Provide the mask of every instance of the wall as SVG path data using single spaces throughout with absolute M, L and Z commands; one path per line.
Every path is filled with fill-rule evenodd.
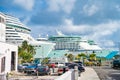
M 6 60 L 5 61 L 5 72 L 4 73 L 10 72 L 11 70 L 11 54 L 13 50 L 16 54 L 15 59 L 16 60 L 15 63 L 16 64 L 15 67 L 15 71 L 17 71 L 18 55 L 18 47 L 14 45 L 9 44 L 2 42 L 0 42 L 0 55 L 5 56 Z M 0 66 L 1 68 L 1 63 Z M 0 56 L 0 58 L 1 58 L 1 57 Z

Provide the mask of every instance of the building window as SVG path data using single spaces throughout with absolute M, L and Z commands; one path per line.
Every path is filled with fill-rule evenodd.
M 4 56 L 1 60 L 1 73 L 5 71 L 5 58 Z

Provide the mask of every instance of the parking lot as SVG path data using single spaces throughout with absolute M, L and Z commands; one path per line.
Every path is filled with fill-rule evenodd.
M 56 68 L 55 67 L 54 72 L 55 73 L 51 72 L 51 75 L 39 75 L 33 74 L 29 74 L 22 72 L 11 72 L 11 73 L 8 77 L 9 80 L 53 80 L 59 77 L 57 73 L 58 68 Z M 51 70 L 52 70 L 52 69 L 51 68 Z

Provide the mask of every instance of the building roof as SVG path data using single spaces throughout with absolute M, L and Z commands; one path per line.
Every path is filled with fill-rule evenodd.
M 54 58 L 60 58 L 65 57 L 65 55 L 67 52 L 67 50 L 53 50 L 55 51 L 51 51 L 48 55 L 47 57 Z
M 108 50 L 104 50 L 100 52 L 99 52 L 96 53 L 97 58 L 98 57 L 103 57 L 107 59 L 111 59 L 116 55 L 117 55 L 119 51 Z
M 54 47 L 54 45 L 56 44 L 47 42 L 39 41 L 35 41 L 29 44 L 32 44 L 30 45 L 36 46 L 35 49 L 36 49 L 36 53 L 34 57 L 35 58 L 42 58 L 47 57 L 47 55 L 51 52 Z M 39 47 L 37 47 L 37 46 L 38 46 Z

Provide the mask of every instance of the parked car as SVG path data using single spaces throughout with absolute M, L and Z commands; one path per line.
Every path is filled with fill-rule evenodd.
M 36 74 L 45 74 L 50 75 L 50 68 L 48 66 L 40 65 L 42 66 L 38 66 L 36 69 Z
M 112 64 L 112 68 L 120 68 L 120 60 L 113 60 Z
M 79 72 L 84 72 L 85 70 L 84 66 L 80 65 L 76 63 L 72 63 L 68 65 L 69 69 L 74 69 L 76 65 L 78 68 Z
M 23 72 L 24 71 L 26 67 L 30 65 L 30 63 L 22 63 L 24 64 L 19 64 L 18 66 L 18 70 L 19 72 Z
M 58 69 L 58 75 L 60 75 L 64 73 L 70 69 L 66 66 L 59 66 Z
M 55 62 L 55 65 L 56 67 L 65 66 L 65 63 L 61 62 Z
M 66 61 L 65 66 L 71 65 L 69 64 L 71 64 L 73 63 L 67 62 Z
M 38 64 L 34 63 L 31 63 L 29 66 L 25 67 L 25 68 L 24 72 L 28 74 L 34 74 L 36 71 L 37 66 L 38 68 Z
M 83 63 L 80 61 L 76 61 L 73 63 L 76 63 L 83 66 Z

